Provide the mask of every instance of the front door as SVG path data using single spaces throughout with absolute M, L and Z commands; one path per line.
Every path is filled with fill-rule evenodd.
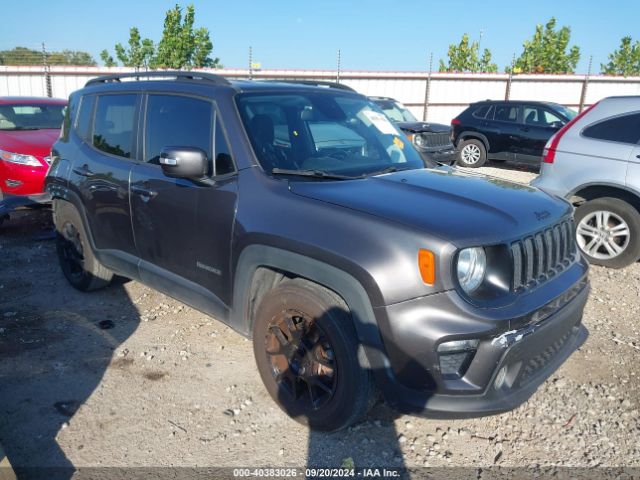
M 133 227 L 136 247 L 141 260 L 141 276 L 152 275 L 152 282 L 164 282 L 161 289 L 168 290 L 170 284 L 184 287 L 184 291 L 194 291 L 194 283 L 224 301 L 223 275 L 228 275 L 228 262 L 235 208 L 236 190 L 235 175 L 219 175 L 212 160 L 207 182 L 172 178 L 165 176 L 159 163 L 160 152 L 165 147 L 197 147 L 204 151 L 209 159 L 215 158 L 214 137 L 216 115 L 214 105 L 210 100 L 188 96 L 148 93 L 145 104 L 143 161 L 133 167 L 130 186 Z

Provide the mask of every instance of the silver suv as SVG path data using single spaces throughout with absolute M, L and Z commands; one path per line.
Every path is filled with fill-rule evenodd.
M 591 263 L 617 268 L 622 268 L 638 260 L 640 256 L 640 96 L 605 98 L 580 114 L 551 138 L 545 148 L 540 176 L 533 181 L 532 185 L 570 200 L 577 208 L 575 215 L 577 243 Z

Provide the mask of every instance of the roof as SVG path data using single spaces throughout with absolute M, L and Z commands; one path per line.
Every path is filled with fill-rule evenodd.
M 66 105 L 67 103 L 66 99 L 44 97 L 22 96 L 5 96 L 0 98 L 0 104 L 6 105 L 19 104 L 41 104 L 62 105 Z

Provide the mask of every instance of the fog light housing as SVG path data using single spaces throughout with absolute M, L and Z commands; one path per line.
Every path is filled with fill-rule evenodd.
M 477 339 L 467 339 L 465 340 L 458 340 L 441 343 L 437 349 L 439 356 L 440 370 L 442 375 L 446 378 L 461 378 L 466 372 L 476 352 L 479 342 Z
M 494 388 L 497 390 L 501 388 L 504 384 L 507 376 L 507 367 L 503 366 L 499 371 L 497 375 L 496 376 L 494 383 Z

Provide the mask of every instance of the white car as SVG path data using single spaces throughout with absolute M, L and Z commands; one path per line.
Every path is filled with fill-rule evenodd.
M 569 200 L 577 207 L 575 214 L 577 244 L 591 263 L 617 268 L 622 268 L 640 259 L 640 96 L 605 98 L 584 111 L 554 135 L 548 142 L 545 148 L 540 176 L 532 181 L 532 185 Z

